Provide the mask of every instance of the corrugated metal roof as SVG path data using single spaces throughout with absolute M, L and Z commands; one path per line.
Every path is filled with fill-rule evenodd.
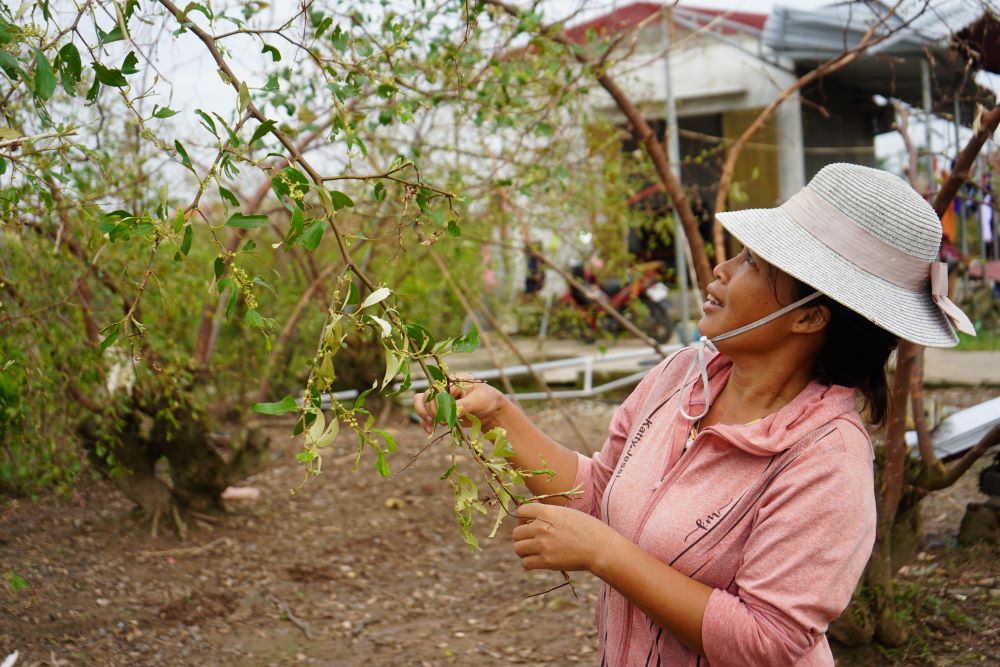
M 967 49 L 956 48 L 956 37 L 963 29 L 975 24 L 987 11 L 979 0 L 940 0 L 930 3 L 924 13 L 914 16 L 892 14 L 877 31 L 882 38 L 849 64 L 832 75 L 834 79 L 867 93 L 900 99 L 913 106 L 922 107 L 921 63 L 929 53 L 933 64 L 931 79 L 935 113 L 952 114 L 954 96 L 961 98 L 963 123 L 969 125 L 973 120 L 977 102 L 987 106 L 994 103 L 993 93 L 976 85 L 969 77 Z M 831 5 L 812 10 L 781 6 L 774 7 L 762 33 L 762 42 L 775 55 L 793 60 L 802 67 L 809 67 L 829 60 L 860 43 L 871 26 L 879 24 L 891 8 L 877 2 L 863 3 L 851 2 Z M 973 67 L 985 65 L 980 59 Z

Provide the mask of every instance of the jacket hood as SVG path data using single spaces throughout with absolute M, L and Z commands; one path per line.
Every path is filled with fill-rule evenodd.
M 793 400 L 776 412 L 750 424 L 717 424 L 707 428 L 746 452 L 761 456 L 770 456 L 786 450 L 814 430 L 838 417 L 846 417 L 864 429 L 856 409 L 856 389 L 835 385 L 829 386 L 813 381 L 808 384 Z M 714 402 L 728 381 L 732 368 L 732 360 L 720 353 L 706 352 L 710 394 Z M 705 406 L 702 379 L 697 375 L 695 381 L 691 382 L 682 399 L 689 414 L 701 413 Z

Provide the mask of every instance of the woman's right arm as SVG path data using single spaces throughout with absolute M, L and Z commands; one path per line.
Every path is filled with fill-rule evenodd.
M 514 467 L 524 470 L 546 469 L 552 471 L 553 476 L 539 475 L 525 479 L 528 489 L 536 496 L 553 496 L 545 501 L 551 504 L 566 505 L 567 499 L 558 495 L 571 491 L 577 474 L 578 455 L 573 451 L 561 445 L 537 428 L 523 412 L 498 390 L 483 382 L 465 382 L 453 385 L 452 392 L 455 397 L 459 415 L 472 414 L 480 420 L 484 431 L 497 427 L 504 428 L 515 454 L 510 461 Z M 424 428 L 429 433 L 433 431 L 436 405 L 433 401 L 427 402 L 424 394 L 418 394 L 414 400 L 414 406 Z

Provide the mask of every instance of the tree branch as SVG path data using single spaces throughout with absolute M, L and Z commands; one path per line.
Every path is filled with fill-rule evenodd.
M 640 111 L 609 74 L 595 71 L 597 80 L 611 96 L 620 110 L 632 126 L 651 159 L 664 188 L 676 207 L 688 239 L 700 288 L 703 295 L 709 282 L 713 280 L 712 271 L 693 210 L 679 180 L 671 169 L 664 145 L 660 142 Z M 576 60 L 584 66 L 593 67 L 594 63 L 579 46 L 571 40 L 565 33 L 547 25 L 540 25 L 537 29 L 540 34 L 566 47 Z M 521 10 L 501 0 L 485 0 L 485 3 L 499 8 L 509 15 L 518 19 L 522 18 Z
M 784 102 L 802 88 L 844 67 L 852 62 L 873 43 L 876 31 L 895 12 L 895 6 L 879 21 L 873 24 L 865 34 L 857 46 L 820 65 L 798 79 L 779 93 L 740 136 L 727 150 L 716 192 L 715 202 L 713 211 L 715 215 L 726 210 L 726 201 L 736 162 L 747 143 L 766 123 Z M 720 222 L 716 218 L 713 223 L 713 240 L 716 264 L 726 260 L 724 231 Z

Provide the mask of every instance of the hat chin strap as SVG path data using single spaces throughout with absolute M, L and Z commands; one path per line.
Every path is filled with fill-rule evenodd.
M 703 386 L 705 408 L 699 415 L 689 415 L 684 408 L 683 396 L 679 403 L 680 413 L 688 420 L 697 421 L 704 417 L 711 407 L 711 398 L 707 372 L 707 363 L 705 359 L 705 347 L 717 352 L 716 342 L 734 337 L 768 323 L 821 296 L 821 292 L 816 291 L 768 315 L 748 324 L 711 338 L 701 336 L 697 345 L 697 356 L 686 373 L 682 382 L 682 387 L 686 386 L 689 378 L 695 367 L 699 367 Z

